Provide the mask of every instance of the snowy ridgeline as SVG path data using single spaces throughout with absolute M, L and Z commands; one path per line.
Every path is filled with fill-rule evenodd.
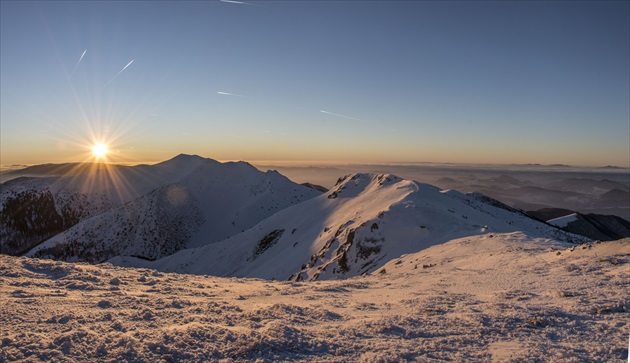
M 520 231 L 532 237 L 547 237 L 559 240 L 579 242 L 585 239 L 570 234 L 478 193 L 465 194 L 385 174 L 354 174 L 341 178 L 331 190 L 325 192 L 297 184 L 274 171 L 262 172 L 244 162 L 221 163 L 196 156 L 181 155 L 162 163 L 129 167 L 94 165 L 65 165 L 64 176 L 37 178 L 18 178 L 3 184 L 0 193 L 0 253 L 66 261 L 109 262 L 120 266 L 157 268 L 162 271 L 299 281 L 346 278 L 374 271 L 394 258 L 460 237 Z M 47 172 L 53 166 L 37 166 L 32 172 L 42 168 Z
M 250 277 L 298 281 L 346 278 L 372 272 L 399 256 L 420 251 L 428 247 L 461 237 L 520 231 L 533 238 L 542 237 L 564 241 L 580 242 L 586 239 L 562 231 L 557 228 L 534 219 L 520 211 L 477 193 L 463 194 L 454 190 L 444 191 L 430 185 L 403 179 L 392 175 L 354 174 L 340 179 L 336 186 L 326 193 L 289 207 L 264 219 L 254 227 L 220 242 L 183 250 L 153 262 L 131 257 L 116 257 L 109 260 L 112 264 L 130 267 L 148 267 L 167 272 L 178 272 L 230 277 Z
M 391 260 L 372 274 L 341 280 L 309 282 L 285 282 L 164 273 L 153 270 L 70 263 L 0 255 L 0 361 L 114 362 L 223 361 L 402 362 L 406 361 L 509 362 L 623 362 L 627 360 L 628 332 L 630 240 L 574 245 L 544 238 L 534 238 L 521 233 L 497 233 L 460 238 Z
M 152 166 L 142 165 L 133 167 L 103 166 L 76 166 L 76 172 L 65 170 L 65 176 L 38 178 L 18 178 L 3 184 L 0 190 L 0 253 L 17 254 L 71 261 L 101 262 L 118 255 L 135 256 L 151 260 L 166 256 L 184 248 L 197 247 L 222 240 L 251 227 L 263 219 L 287 207 L 321 194 L 321 192 L 295 183 L 274 171 L 262 172 L 244 162 L 220 163 L 214 160 L 188 155 L 180 155 L 172 159 Z

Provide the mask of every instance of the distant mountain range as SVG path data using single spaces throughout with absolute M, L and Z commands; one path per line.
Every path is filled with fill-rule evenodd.
M 51 177 L 21 177 L 2 184 L 0 195 L 1 254 L 22 254 L 33 248 L 27 255 L 60 259 L 101 262 L 112 256 L 127 254 L 149 259 L 159 258 L 186 247 L 195 247 L 219 241 L 251 227 L 261 220 L 286 207 L 321 194 L 317 190 L 296 184 L 276 172 L 261 172 L 245 162 L 225 163 L 190 155 L 180 155 L 172 159 L 152 166 L 121 167 L 93 164 L 32 167 L 28 172 L 51 172 L 62 170 L 70 175 Z
M 584 214 L 611 214 L 619 216 L 627 220 L 630 218 L 630 190 L 628 184 L 603 178 L 602 179 L 567 177 L 556 179 L 546 177 L 547 180 L 534 182 L 526 179 L 522 180 L 512 176 L 500 175 L 492 178 L 475 178 L 467 180 L 461 177 L 457 179 L 449 177 L 442 177 L 437 180 L 437 184 L 445 188 L 455 188 L 459 190 L 477 191 L 495 198 L 515 207 L 526 210 L 534 210 L 553 208 L 559 208 L 577 211 Z
M 534 238 L 548 238 L 561 241 L 580 242 L 590 238 L 603 240 L 584 227 L 574 228 L 547 222 L 549 214 L 524 212 L 480 193 L 460 193 L 388 174 L 355 173 L 341 178 L 331 190 L 308 183 L 300 185 L 273 171 L 263 172 L 244 162 L 223 163 L 193 155 L 181 155 L 159 164 L 126 167 L 98 164 L 41 165 L 25 169 L 31 177 L 19 177 L 0 185 L 0 253 L 71 261 L 110 262 L 117 265 L 151 267 L 159 270 L 223 276 L 240 276 L 299 281 L 344 278 L 375 271 L 393 259 L 451 240 L 468 236 L 518 232 Z M 617 224 L 616 233 L 626 228 L 623 219 L 608 220 L 580 215 L 579 220 L 586 220 L 605 236 L 614 236 L 610 231 Z M 498 182 L 528 184 L 504 175 Z

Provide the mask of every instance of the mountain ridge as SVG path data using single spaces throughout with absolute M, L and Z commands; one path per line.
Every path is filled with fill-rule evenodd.
M 581 213 L 569 210 L 557 208 L 546 208 L 536 211 L 527 211 L 528 214 L 547 221 L 549 223 L 557 226 L 568 232 L 585 236 L 594 240 L 610 241 L 630 237 L 630 222 L 620 217 L 613 215 L 604 215 L 592 213 Z
M 196 221 L 180 231 L 188 242 L 199 228 L 203 233 L 204 223 L 211 218 L 224 218 L 214 226 L 221 224 L 224 231 L 216 234 L 216 238 L 225 238 L 228 229 L 233 232 L 248 228 L 258 220 L 271 214 L 274 208 L 278 209 L 319 194 L 316 190 L 301 186 L 274 172 L 261 172 L 248 163 L 238 162 L 221 163 L 215 160 L 194 155 L 181 154 L 173 158 L 154 165 L 142 165 L 120 169 L 103 166 L 86 169 L 82 172 L 63 176 L 51 176 L 41 179 L 33 177 L 5 182 L 0 193 L 0 222 L 2 226 L 0 252 L 9 254 L 31 249 L 40 245 L 30 255 L 46 256 L 42 249 L 46 247 L 53 256 L 66 256 L 55 245 L 59 243 L 70 245 L 85 244 L 99 245 L 102 252 L 108 249 L 111 244 L 122 246 L 121 238 L 139 230 L 131 221 L 143 222 L 137 216 L 142 208 L 153 211 L 155 217 L 170 203 L 177 209 L 179 202 L 187 202 L 191 210 L 191 220 Z M 245 202 L 257 210 L 227 220 L 217 212 L 201 218 L 194 212 L 196 208 L 207 214 L 212 208 L 206 208 L 203 199 L 210 195 L 215 201 L 219 198 L 226 208 L 240 208 L 245 210 Z M 47 205 L 50 223 L 39 230 L 32 227 L 39 224 L 38 211 L 42 198 L 49 201 Z M 157 237 L 155 232 L 145 231 L 138 236 L 148 247 L 148 240 Z M 262 206 L 246 200 L 256 191 L 258 204 L 268 204 L 270 209 L 263 211 Z M 104 236 L 97 235 L 112 232 L 113 243 L 107 243 Z M 162 255 L 134 253 L 144 258 L 154 259 Z M 171 243 L 170 252 L 172 246 L 185 247 L 181 242 Z M 170 232 L 165 234 L 175 240 L 181 240 Z M 100 262 L 98 256 L 88 258 L 94 262 Z M 19 212 L 28 204 L 28 213 Z M 68 211 L 69 218 L 63 218 L 63 211 Z M 95 217 L 99 217 L 91 222 L 78 225 Z M 242 194 L 237 204 L 233 199 Z M 164 247 L 170 243 L 160 242 Z M 95 228 L 103 231 L 95 233 Z
M 431 185 L 403 179 L 389 174 L 375 174 L 357 173 L 340 178 L 335 186 L 326 193 L 287 208 L 263 220 L 250 229 L 215 244 L 180 251 L 155 262 L 141 261 L 133 258 L 117 257 L 108 262 L 118 265 L 155 268 L 163 271 L 301 281 L 352 277 L 375 270 L 394 258 L 457 238 L 473 235 L 520 231 L 535 237 L 545 237 L 571 241 L 583 241 L 584 239 L 534 219 L 524 213 L 478 193 L 464 194 L 454 190 L 443 190 Z

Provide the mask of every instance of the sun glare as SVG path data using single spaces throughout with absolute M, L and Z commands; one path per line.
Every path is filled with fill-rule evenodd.
M 100 143 L 93 146 L 92 151 L 93 155 L 98 159 L 101 159 L 105 157 L 108 151 L 106 145 L 102 143 Z

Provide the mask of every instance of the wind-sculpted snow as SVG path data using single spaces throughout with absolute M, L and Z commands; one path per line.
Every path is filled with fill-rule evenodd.
M 250 229 L 218 243 L 194 249 L 188 249 L 153 262 L 123 257 L 113 258 L 111 262 L 118 265 L 156 268 L 163 271 L 301 281 L 346 278 L 374 271 L 389 261 L 404 254 L 416 252 L 437 244 L 461 237 L 520 231 L 534 237 L 543 237 L 576 242 L 586 240 L 533 219 L 520 211 L 478 194 L 466 195 L 453 190 L 443 191 L 433 186 L 399 178 L 391 175 L 354 174 L 342 178 L 329 192 L 278 212 Z
M 630 240 L 576 245 L 543 238 L 533 238 L 521 233 L 497 233 L 461 238 L 393 259 L 370 275 L 335 281 L 285 282 L 164 273 L 153 270 L 70 263 L 0 255 L 0 361 L 42 362 L 219 362 L 279 361 L 298 362 L 402 362 L 406 361 L 503 362 L 626 362 L 628 355 L 629 263 Z

